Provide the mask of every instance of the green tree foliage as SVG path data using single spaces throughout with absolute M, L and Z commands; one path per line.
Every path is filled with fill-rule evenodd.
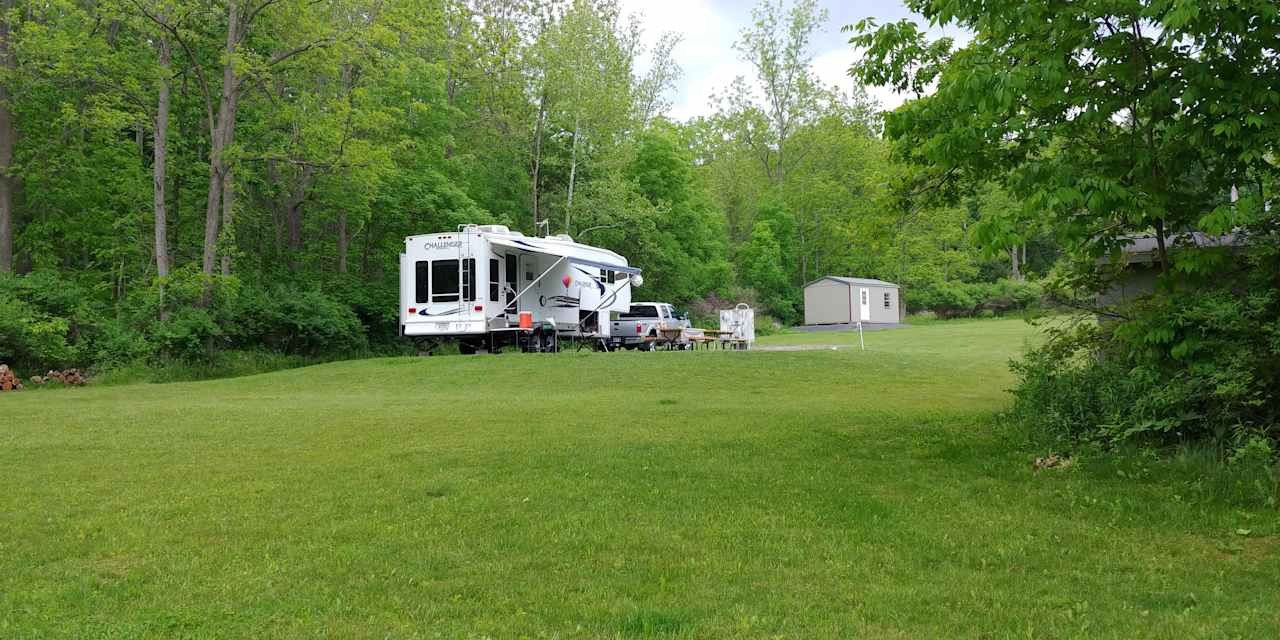
M 679 124 L 666 119 L 668 96 L 681 74 L 678 36 L 662 33 L 653 46 L 617 0 L 502 2 L 494 0 L 214 0 L 53 0 L 2 5 L 0 28 L 0 266 L 7 309 L 0 309 L 0 356 L 27 367 L 124 363 L 132 359 L 215 360 L 225 350 L 262 349 L 308 359 L 404 346 L 397 336 L 398 255 L 406 235 L 453 229 L 464 223 L 500 223 L 532 234 L 547 229 L 620 252 L 645 270 L 647 285 L 637 296 L 707 309 L 745 299 L 785 322 L 800 320 L 803 283 L 828 273 L 900 280 L 913 300 L 941 299 L 946 290 L 1004 278 L 1000 261 L 979 254 L 969 229 L 986 209 L 919 205 L 901 188 L 911 173 L 892 158 L 875 106 L 864 93 L 821 86 L 813 71 L 811 44 L 826 16 L 811 0 L 761 2 L 735 48 L 753 72 L 720 91 L 713 116 Z M 955 314 L 991 307 L 981 300 Z M 76 295 L 44 301 L 59 289 Z
M 794 322 L 796 313 L 793 289 L 789 286 L 787 275 L 781 266 L 783 252 L 770 221 L 760 221 L 754 226 L 751 239 L 742 249 L 740 253 L 741 271 L 743 282 L 757 291 L 761 302 L 784 322 Z
M 1252 432 L 1271 433 L 1280 421 L 1274 390 L 1280 358 L 1274 321 L 1280 270 L 1274 188 L 1280 135 L 1280 9 L 1272 2 L 1205 3 L 1177 0 L 970 3 L 948 0 L 914 0 L 907 4 L 938 25 L 957 25 L 977 34 L 969 45 L 954 52 L 946 42 L 928 43 L 915 25 L 861 23 L 852 42 L 868 51 L 852 72 L 864 81 L 912 90 L 936 82 L 936 92 L 912 101 L 885 118 L 896 156 L 911 164 L 920 181 L 956 189 L 997 182 L 1018 204 L 1000 206 L 978 226 L 980 239 L 1002 251 L 1048 234 L 1068 256 L 1053 284 L 1082 307 L 1127 273 L 1121 251 L 1138 234 L 1154 238 L 1159 284 L 1150 296 L 1099 311 L 1117 320 L 1101 328 L 1066 334 L 1022 364 L 1024 402 L 1041 405 L 1027 413 L 1065 433 L 1170 441 L 1185 437 L 1252 438 Z M 1083 383 L 1080 413 L 1060 413 L 1056 391 Z M 1200 249 L 1204 238 L 1225 239 L 1230 249 Z

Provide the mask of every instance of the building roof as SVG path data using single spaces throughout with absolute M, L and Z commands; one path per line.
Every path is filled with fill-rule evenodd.
M 1165 239 L 1167 249 L 1171 251 L 1192 247 L 1196 248 L 1223 247 L 1241 248 L 1247 246 L 1247 238 L 1241 233 L 1230 233 L 1220 236 L 1209 235 L 1201 232 L 1186 233 L 1167 235 Z M 1123 264 L 1143 264 L 1159 262 L 1158 243 L 1155 234 L 1125 236 L 1121 240 L 1125 242 L 1121 249 Z M 1109 258 L 1104 255 L 1098 262 L 1105 263 L 1109 262 Z
M 899 288 L 899 285 L 892 283 L 876 279 L 846 277 L 836 276 L 826 276 L 805 284 L 805 288 L 824 280 L 830 280 L 849 285 L 855 285 L 874 286 L 894 288 Z

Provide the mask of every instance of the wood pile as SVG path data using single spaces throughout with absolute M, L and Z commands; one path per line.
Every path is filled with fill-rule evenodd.
M 37 384 L 41 385 L 56 381 L 69 386 L 81 386 L 87 383 L 87 379 L 79 369 L 68 369 L 63 371 L 50 370 L 45 376 L 34 376 L 29 380 L 33 384 Z
M 22 390 L 23 386 L 17 377 L 7 365 L 0 364 L 0 391 Z

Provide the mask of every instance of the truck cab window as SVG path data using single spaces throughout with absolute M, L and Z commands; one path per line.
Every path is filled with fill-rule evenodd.
M 632 305 L 626 313 L 620 314 L 619 319 L 655 318 L 659 317 L 657 305 Z

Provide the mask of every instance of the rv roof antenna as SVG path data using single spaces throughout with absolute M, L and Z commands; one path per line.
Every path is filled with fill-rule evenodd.
M 536 222 L 535 227 L 536 227 L 535 232 L 539 227 L 542 231 L 542 237 L 549 237 L 549 228 L 550 220 L 546 219 L 541 221 Z

